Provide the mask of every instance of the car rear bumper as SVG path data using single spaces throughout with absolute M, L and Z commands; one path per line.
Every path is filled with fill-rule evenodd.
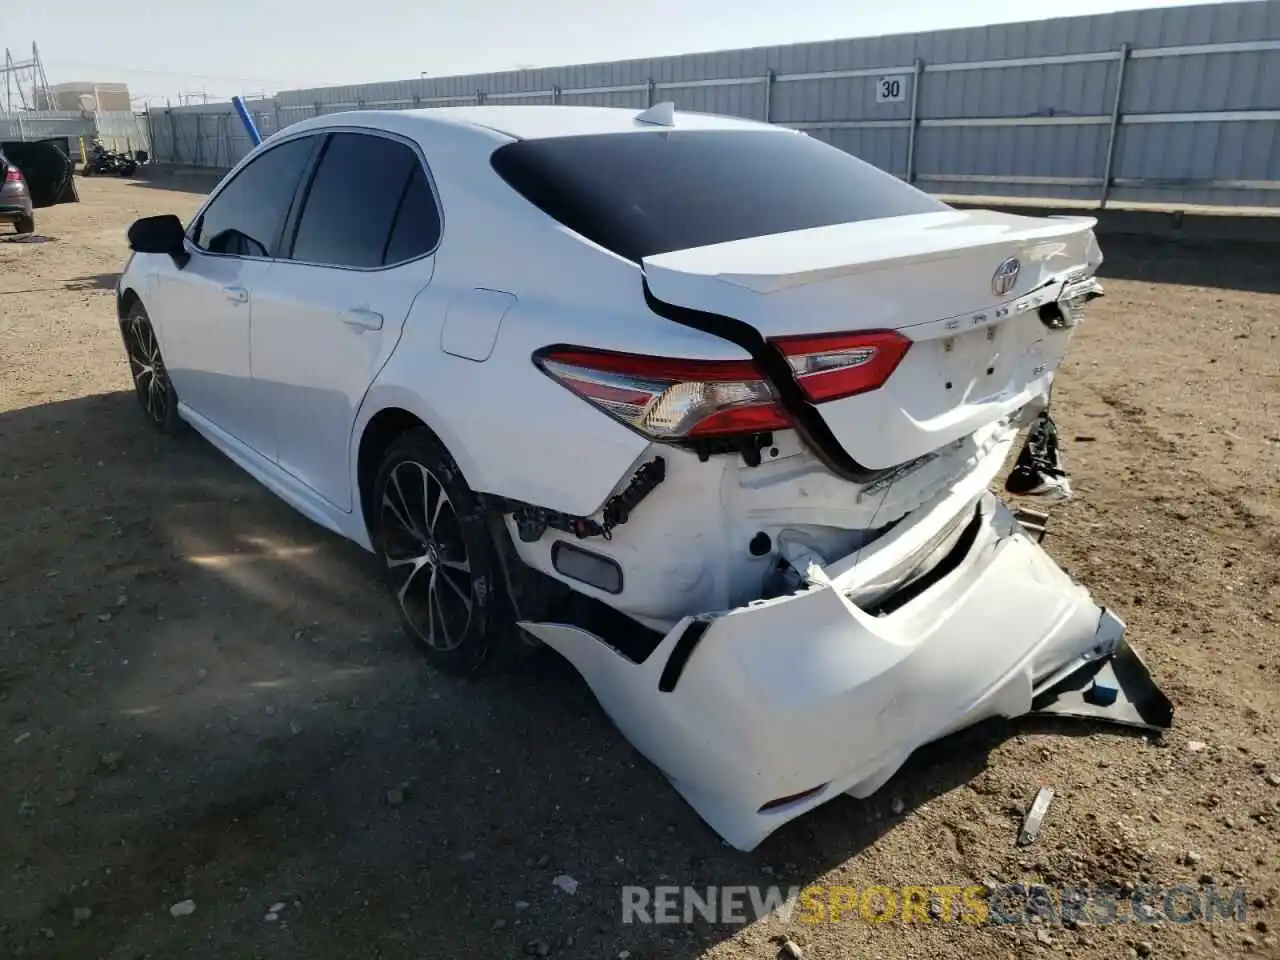
M 785 822 L 843 792 L 862 798 L 878 790 L 919 746 L 989 717 L 1014 717 L 1031 711 L 1034 697 L 1076 670 L 1111 656 L 1121 645 L 1125 625 L 1075 584 L 1029 536 L 997 498 L 984 492 L 973 505 L 970 524 L 940 565 L 941 575 L 894 610 L 875 616 L 851 602 L 864 575 L 873 575 L 877 563 L 855 564 L 833 579 L 813 570 L 809 590 L 720 613 L 684 618 L 642 664 L 631 663 L 587 631 L 559 624 L 523 625 L 575 664 L 624 735 L 657 765 L 692 806 L 731 845 L 748 851 Z

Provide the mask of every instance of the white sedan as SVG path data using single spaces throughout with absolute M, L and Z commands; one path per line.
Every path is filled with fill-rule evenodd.
M 171 215 L 137 221 L 118 293 L 118 316 L 139 397 L 152 422 L 168 432 L 185 422 L 304 515 L 377 554 L 409 633 L 441 669 L 471 674 L 548 645 L 573 662 L 621 729 L 728 843 L 749 850 L 784 822 L 841 793 L 863 798 L 878 789 L 918 746 L 984 718 L 1044 710 L 1167 727 L 1172 710 L 1123 639 L 1124 624 L 1059 569 L 988 488 L 1010 456 L 1019 430 L 1040 413 L 1102 259 L 1088 218 L 1035 219 L 954 209 L 841 151 L 799 132 L 735 119 L 680 113 L 663 103 L 647 111 L 530 105 L 336 114 L 298 123 L 267 139 L 226 176 L 187 226 Z

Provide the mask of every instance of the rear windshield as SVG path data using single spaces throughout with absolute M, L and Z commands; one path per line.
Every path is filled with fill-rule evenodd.
M 701 130 L 603 134 L 520 141 L 499 148 L 492 156 L 493 168 L 508 184 L 558 222 L 615 253 L 633 261 L 664 252 L 820 226 L 944 210 L 943 203 L 851 155 L 805 135 L 765 130 Z

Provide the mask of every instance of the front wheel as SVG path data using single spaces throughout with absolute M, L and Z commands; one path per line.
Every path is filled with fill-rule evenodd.
M 500 571 L 482 508 L 447 449 L 425 428 L 403 433 L 386 451 L 376 479 L 370 506 L 374 544 L 407 632 L 434 665 L 451 674 L 470 675 L 508 667 L 528 645 L 520 641 L 503 600 Z
M 178 414 L 178 399 L 164 363 L 158 342 L 146 311 L 140 302 L 135 302 L 130 308 L 121 327 L 136 395 L 149 421 L 162 433 L 175 434 L 181 429 L 182 423 Z

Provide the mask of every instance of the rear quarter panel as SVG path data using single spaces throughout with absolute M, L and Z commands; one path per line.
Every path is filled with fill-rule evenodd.
M 533 352 L 549 345 L 564 344 L 687 357 L 743 359 L 747 356 L 734 345 L 656 317 L 645 305 L 640 269 L 567 231 L 513 191 L 489 168 L 489 154 L 506 139 L 445 132 L 443 143 L 422 135 L 420 141 L 431 164 L 442 206 L 443 232 L 433 283 L 411 313 L 399 345 L 368 394 L 353 431 L 353 453 L 367 424 L 379 410 L 396 405 L 420 417 L 450 449 L 472 488 L 577 515 L 592 514 L 635 467 L 649 445 L 647 439 L 616 422 L 546 376 L 532 363 Z M 446 353 L 441 342 L 449 303 L 466 301 L 477 288 L 511 294 L 516 300 L 504 315 L 491 353 L 482 362 Z

